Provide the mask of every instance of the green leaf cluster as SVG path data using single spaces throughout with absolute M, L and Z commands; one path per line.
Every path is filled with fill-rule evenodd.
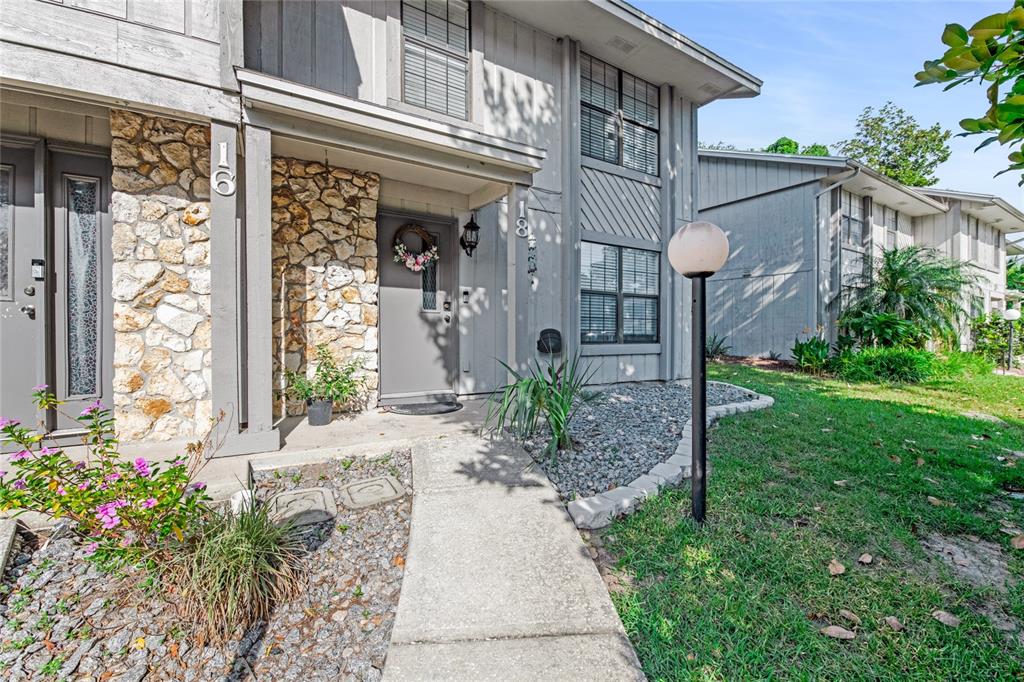
M 947 49 L 940 58 L 924 62 L 922 70 L 914 75 L 918 85 L 945 84 L 944 91 L 966 83 L 976 82 L 985 87 L 988 108 L 982 116 L 960 120 L 962 131 L 959 136 L 984 135 L 985 139 L 978 145 L 977 150 L 996 142 L 1011 149 L 1008 155 L 1009 166 L 996 175 L 1014 171 L 1024 171 L 1024 153 L 1020 150 L 1024 140 L 1024 0 L 1016 0 L 1009 11 L 990 15 L 979 20 L 969 29 L 955 23 L 945 26 L 941 39 Z M 1023 172 L 1019 184 L 1024 185 Z
M 784 135 L 771 144 L 765 147 L 763 151 L 770 153 L 811 156 L 825 156 L 829 155 L 829 150 L 827 146 L 819 143 L 814 143 L 803 147 L 796 141 Z
M 839 142 L 836 147 L 840 153 L 860 162 L 905 185 L 914 187 L 934 185 L 938 179 L 935 173 L 936 168 L 948 159 L 951 152 L 947 143 L 952 135 L 951 131 L 944 129 L 937 123 L 928 128 L 920 126 L 914 117 L 890 101 L 876 111 L 873 107 L 866 107 L 857 119 L 855 137 Z
M 329 349 L 324 343 L 316 347 L 316 367 L 311 377 L 307 373 L 288 370 L 286 374 L 289 394 L 296 399 L 310 402 L 327 400 L 337 404 L 344 405 L 356 397 L 363 386 L 363 379 L 356 375 L 362 365 L 358 360 L 350 361 L 339 367 Z

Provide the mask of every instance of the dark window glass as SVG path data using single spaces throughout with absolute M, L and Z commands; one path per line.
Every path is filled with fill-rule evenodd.
M 652 343 L 658 341 L 659 281 L 659 268 L 660 256 L 659 252 L 586 242 L 581 243 L 581 343 Z
M 842 236 L 844 243 L 856 246 L 863 246 L 867 240 L 867 226 L 864 217 L 864 198 L 843 190 L 841 194 L 841 224 Z
M 65 185 L 67 214 L 67 301 L 68 395 L 92 395 L 97 393 L 98 346 L 99 340 L 98 295 L 98 180 L 68 178 Z
M 13 170 L 11 166 L 0 166 L 0 299 L 7 299 L 11 297 L 11 282 L 13 269 L 11 260 L 13 256 L 11 248 L 13 229 Z
M 451 116 L 464 118 L 468 116 L 467 103 L 469 32 L 469 4 L 463 0 L 402 0 L 402 20 L 404 40 L 403 59 L 403 99 L 408 103 Z
M 581 54 L 581 151 L 584 155 L 652 175 L 658 175 L 659 151 L 659 89 L 655 85 L 631 75 L 587 54 Z

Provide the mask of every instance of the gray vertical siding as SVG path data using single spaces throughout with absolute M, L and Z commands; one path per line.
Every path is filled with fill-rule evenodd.
M 765 194 L 796 185 L 826 175 L 827 171 L 821 167 L 788 163 L 709 157 L 701 157 L 699 164 L 699 206 L 701 210 L 716 206 Z

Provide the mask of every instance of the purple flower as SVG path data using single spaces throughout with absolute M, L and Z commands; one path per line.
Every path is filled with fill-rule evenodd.
M 91 556 L 97 551 L 98 547 L 98 543 L 93 542 L 86 545 L 85 550 L 85 556 Z
M 13 482 L 13 487 L 18 490 L 24 490 L 28 487 L 25 479 L 19 479 Z
M 157 500 L 151 497 L 142 502 L 141 505 L 144 508 L 148 509 L 153 507 L 157 505 Z
M 43 383 L 32 387 L 32 391 L 37 392 L 41 392 L 45 391 L 49 388 L 48 384 Z
M 30 457 L 32 453 L 27 450 L 21 450 L 21 451 L 14 453 L 10 455 L 9 460 L 13 462 L 20 461 L 26 459 Z
M 7 472 L 3 470 L 0 470 L 0 479 L 2 479 L 5 475 L 6 477 Z
M 104 529 L 109 530 L 120 524 L 120 519 L 117 514 L 118 502 L 108 502 L 98 506 L 95 511 L 95 518 L 101 522 Z
M 64 496 L 68 493 L 67 492 L 62 486 L 58 486 L 57 491 L 59 495 Z
M 3 428 L 17 426 L 20 424 L 20 420 L 14 419 L 0 418 L 0 428 Z
M 101 411 L 105 409 L 102 403 L 98 399 L 96 401 L 87 406 L 80 414 L 81 417 L 85 417 L 89 416 L 98 411 Z
M 44 446 L 39 450 L 38 455 L 41 456 L 47 456 L 53 454 L 58 451 L 51 448 Z
M 125 507 L 129 505 L 128 501 L 124 499 L 119 499 L 112 503 L 114 509 L 121 508 Z
M 195 491 L 203 491 L 206 487 L 206 482 L 194 482 L 190 487 Z
M 84 461 L 80 461 L 74 465 L 74 469 L 80 471 L 86 468 L 86 464 Z
M 120 479 L 121 478 L 120 474 L 116 473 L 112 473 L 105 476 L 105 480 L 108 482 L 114 482 Z
M 134 460 L 134 466 L 138 476 L 143 477 L 149 477 L 151 474 L 147 461 L 144 458 L 140 457 Z
M 84 491 L 88 489 L 90 484 L 88 483 L 90 482 L 85 482 L 78 485 L 78 489 L 81 491 Z

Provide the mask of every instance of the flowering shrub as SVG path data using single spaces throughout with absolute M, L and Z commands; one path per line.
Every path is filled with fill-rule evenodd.
M 35 511 L 57 519 L 69 519 L 87 543 L 86 553 L 103 565 L 117 566 L 157 560 L 174 540 L 182 543 L 206 511 L 205 483 L 190 481 L 204 458 L 202 448 L 191 449 L 189 458 L 180 457 L 162 466 L 140 458 L 125 462 L 119 455 L 111 411 L 96 401 L 75 417 L 87 431 L 83 439 L 88 455 L 81 461 L 72 460 L 61 448 L 46 446 L 42 435 L 10 419 L 0 419 L 0 442 L 16 444 L 19 449 L 8 457 L 12 472 L 0 471 L 0 510 Z M 55 409 L 61 404 L 45 386 L 38 386 L 33 394 L 35 404 L 42 410 Z

